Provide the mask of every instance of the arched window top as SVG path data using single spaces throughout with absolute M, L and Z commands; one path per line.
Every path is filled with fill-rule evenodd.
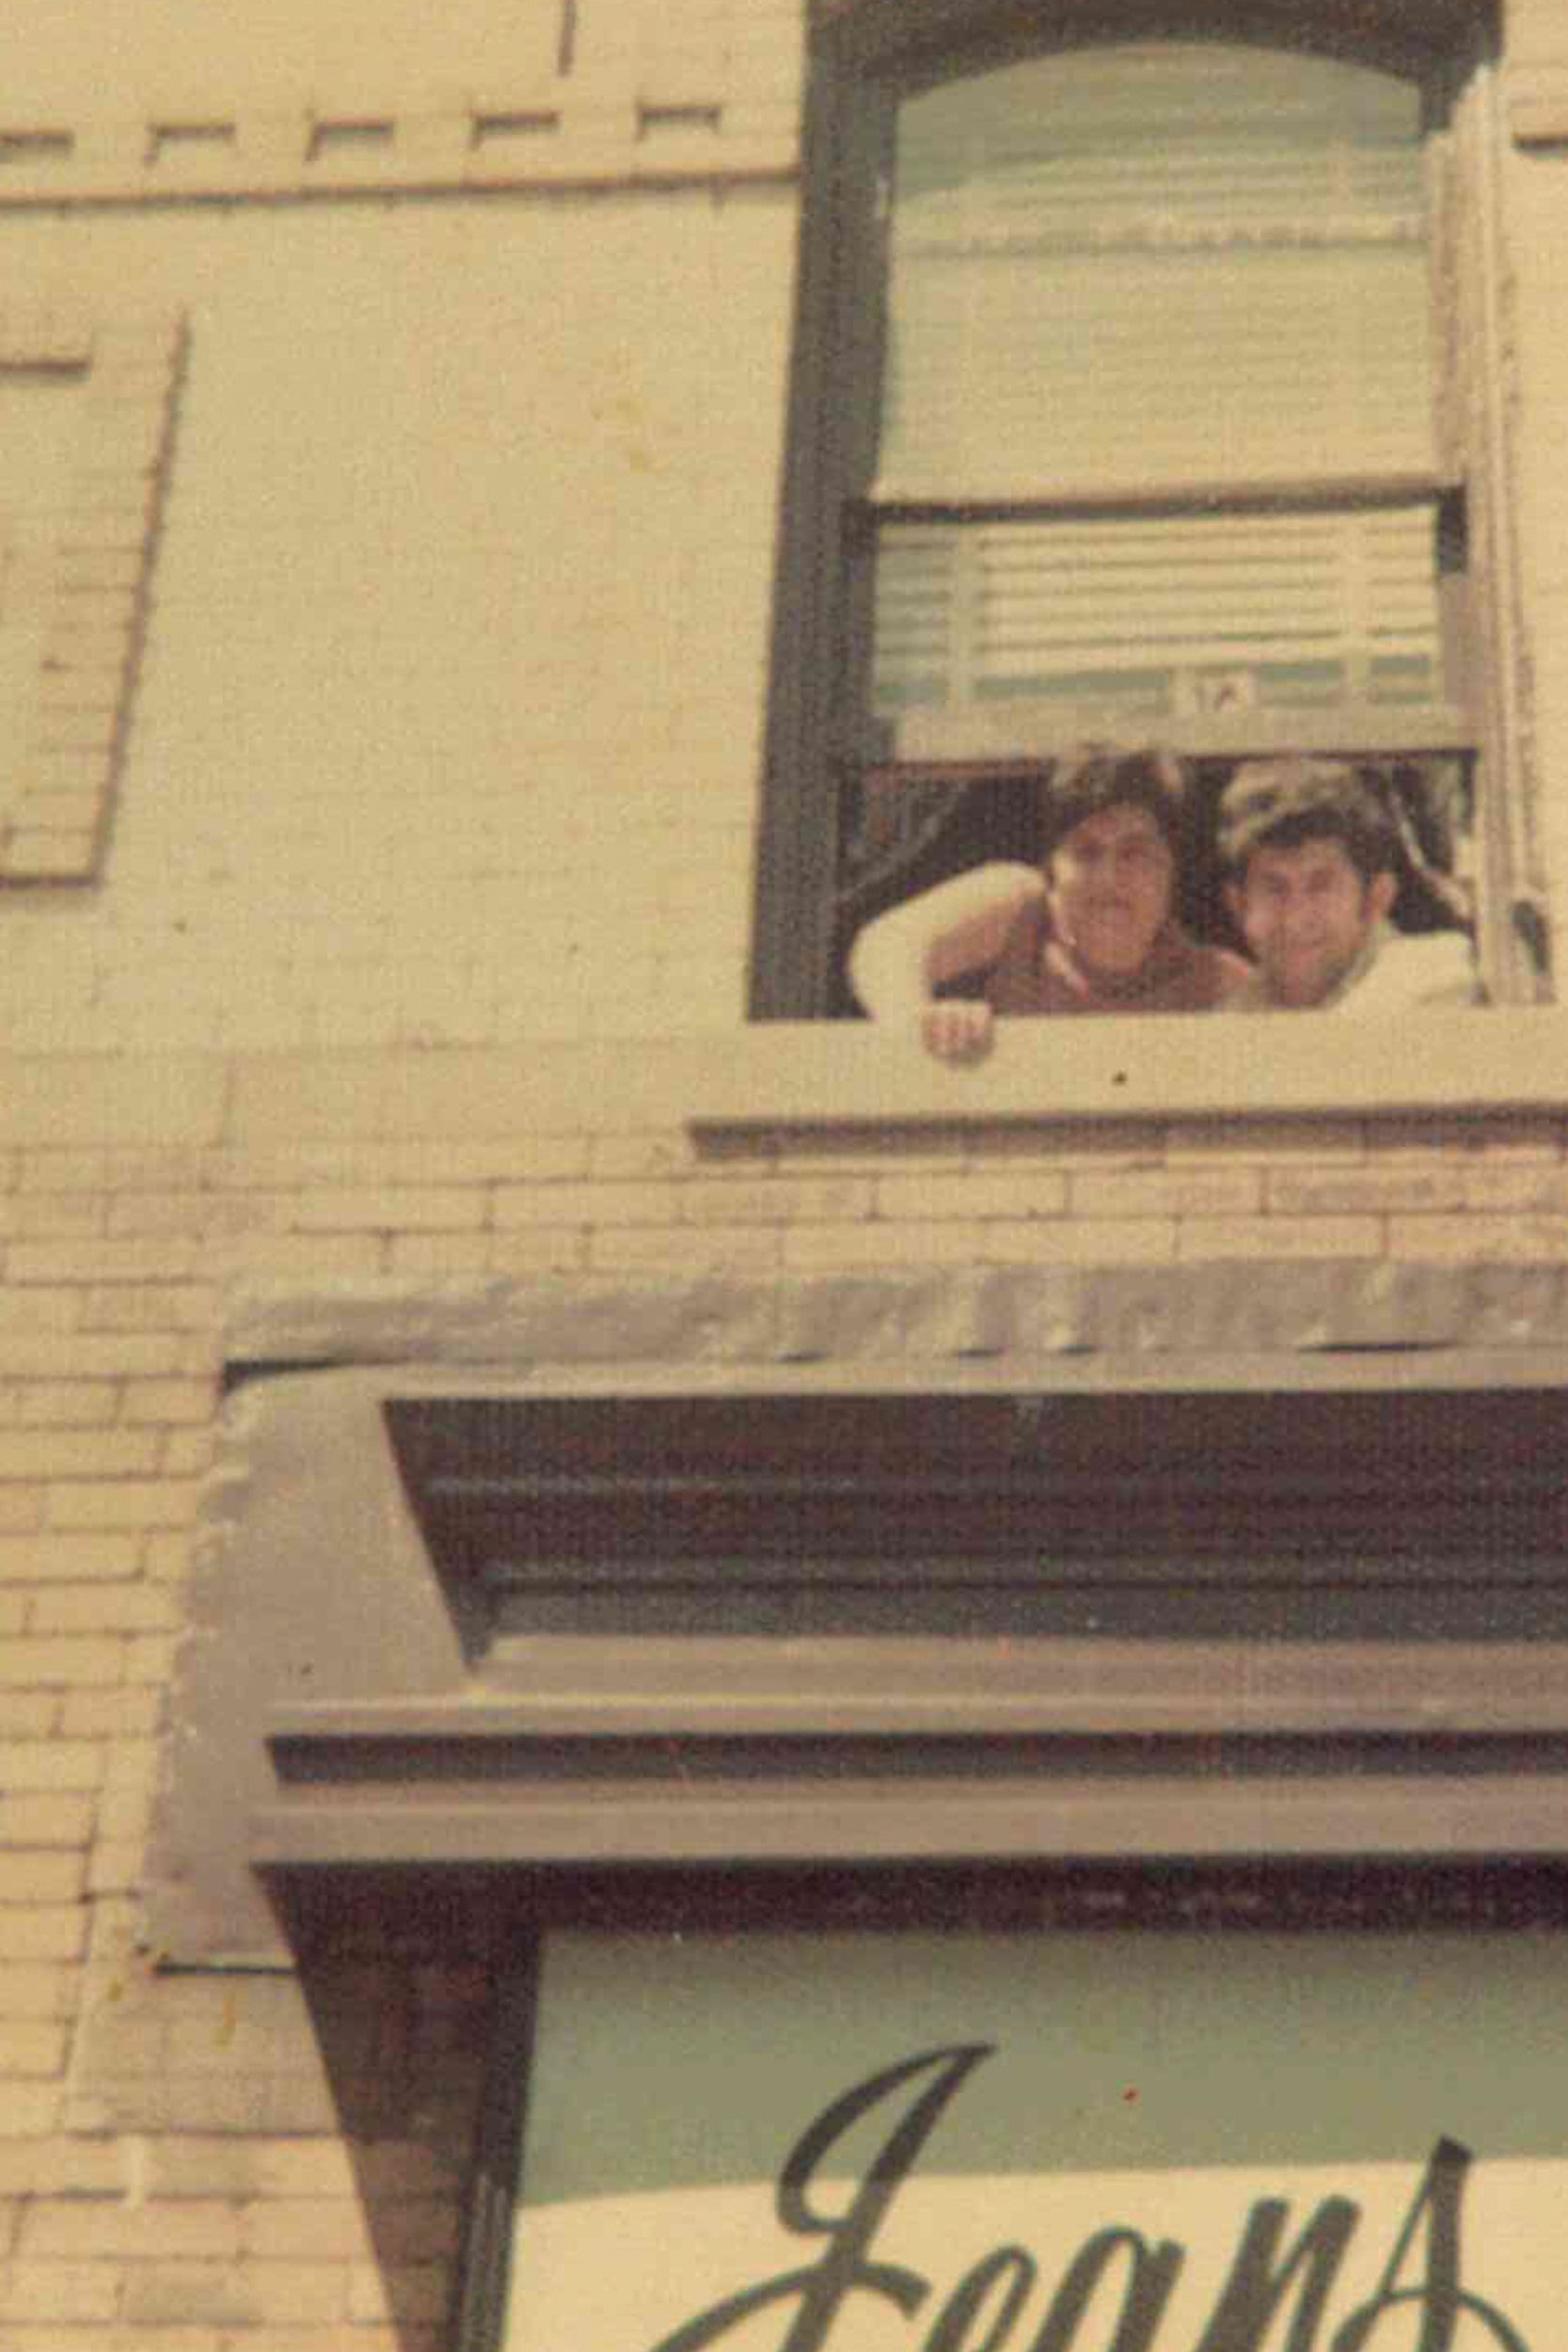
M 925 57 L 948 58 L 970 42 L 1039 47 L 1042 43 L 1074 47 L 1132 39 L 1276 43 L 1352 58 L 1394 72 L 1418 73 L 1460 51 L 1471 55 L 1496 42 L 1499 11 L 1497 0 L 810 0 L 810 21 L 816 37 L 861 66 L 917 64 Z
M 1080 217 L 1091 204 L 1103 234 L 1113 217 L 1157 212 L 1177 233 L 1193 235 L 1243 205 L 1256 235 L 1301 228 L 1307 214 L 1347 225 L 1358 215 L 1380 222 L 1421 212 L 1422 94 L 1415 80 L 1350 61 L 1243 43 L 1137 40 L 1047 52 L 945 76 L 901 104 L 896 134 L 896 199 L 908 221 L 912 208 L 937 218 L 958 189 L 990 188 L 999 214 L 1053 215 L 1052 186 L 1058 180 Z

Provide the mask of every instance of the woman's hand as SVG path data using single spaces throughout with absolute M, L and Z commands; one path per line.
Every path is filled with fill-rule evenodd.
M 935 1057 L 947 1062 L 974 1062 L 989 1053 L 993 1038 L 994 1018 L 991 1007 L 983 1000 L 956 999 L 932 1003 L 924 1009 L 921 1025 L 922 1041 Z

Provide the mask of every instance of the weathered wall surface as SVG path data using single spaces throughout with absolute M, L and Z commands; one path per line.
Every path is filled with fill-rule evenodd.
M 144 640 L 111 829 L 95 882 L 8 886 L 0 913 L 0 2352 L 433 2352 L 440 2342 L 478 2068 L 485 1953 L 349 1958 L 325 1978 L 160 1976 L 141 1936 L 144 1837 L 233 1298 L 259 1284 L 356 1296 L 451 1279 L 605 1282 L 1049 1265 L 1086 1270 L 1252 1265 L 1264 1301 L 1306 1266 L 1354 1266 L 1360 1295 L 1395 1301 L 1378 1345 L 1453 1343 L 1403 1311 L 1400 1268 L 1467 1269 L 1477 1338 L 1559 1350 L 1568 1267 L 1568 1128 L 1560 1113 L 991 1122 L 951 1108 L 920 1127 L 773 1125 L 700 1147 L 639 1041 L 701 1034 L 722 1059 L 740 1015 L 793 271 L 799 8 L 781 0 L 539 0 L 509 8 L 273 9 L 264 45 L 237 8 L 103 9 L 79 0 L 9 26 L 0 132 L 0 305 L 48 310 L 188 319 Z M 1559 883 L 1568 871 L 1568 39 L 1559 0 L 1515 0 L 1503 197 L 1521 576 L 1543 834 Z M 31 413 L 17 544 L 51 546 L 59 449 Z

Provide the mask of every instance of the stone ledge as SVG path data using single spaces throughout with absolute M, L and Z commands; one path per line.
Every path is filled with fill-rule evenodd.
M 593 1278 L 372 1280 L 243 1287 L 229 1301 L 223 1350 L 230 1364 L 403 1365 L 535 1375 L 610 1376 L 629 1393 L 719 1381 L 729 1387 L 747 1365 L 758 1385 L 891 1387 L 960 1385 L 968 1389 L 1223 1387 L 1263 1376 L 1279 1386 L 1386 1389 L 1394 1350 L 1404 1387 L 1568 1383 L 1568 1270 L 1354 1261 L 1193 1263 L 1116 1269 L 935 1269 L 915 1275 L 858 1275 L 758 1281 L 715 1278 L 648 1282 Z

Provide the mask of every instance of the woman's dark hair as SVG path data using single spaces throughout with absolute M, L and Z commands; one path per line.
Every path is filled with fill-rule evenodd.
M 1091 744 L 1057 765 L 1044 780 L 1041 791 L 1040 861 L 1046 865 L 1066 835 L 1084 820 L 1117 806 L 1131 805 L 1146 809 L 1155 820 L 1175 859 L 1181 860 L 1185 837 L 1187 778 L 1183 765 L 1169 752 L 1156 747 L 1129 753 Z

